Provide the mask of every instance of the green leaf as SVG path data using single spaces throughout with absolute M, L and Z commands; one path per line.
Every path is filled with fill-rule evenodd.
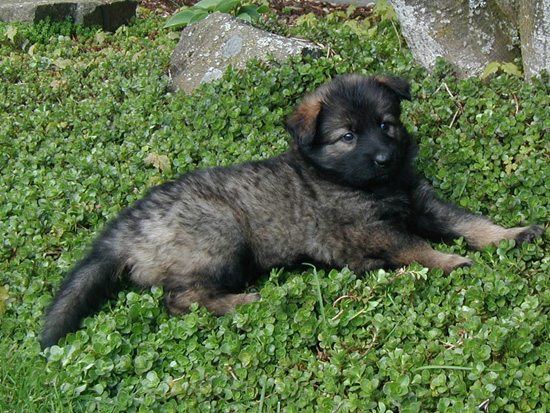
M 260 14 L 258 12 L 258 6 L 254 5 L 247 5 L 242 7 L 241 7 L 238 12 L 236 17 L 249 21 L 254 20 L 260 18 Z
M 49 361 L 59 361 L 63 358 L 64 352 L 63 348 L 56 345 L 54 345 L 47 350 L 48 352 L 48 357 Z
M 397 17 L 394 9 L 386 0 L 378 1 L 373 9 L 373 14 L 383 20 L 390 21 L 397 21 Z
M 235 10 L 241 2 L 241 0 L 223 0 L 216 6 L 215 10 L 224 13 L 228 13 L 231 11 Z
M 57 59 L 52 62 L 57 68 L 62 70 L 66 68 L 70 67 L 74 65 L 74 62 L 72 61 L 73 60 L 60 58 L 61 59 Z
M 316 27 L 315 26 L 319 23 L 315 14 L 310 12 L 310 13 L 303 15 L 299 16 L 296 21 L 296 25 L 299 26 L 304 26 L 310 28 Z
M 190 19 L 189 24 L 194 23 L 198 21 L 202 20 L 208 16 L 210 14 L 206 11 L 197 11 L 194 16 Z
M 261 4 L 263 5 L 258 6 L 257 12 L 261 14 L 264 13 L 269 13 L 271 10 L 269 6 L 265 4 Z
M 383 388 L 384 393 L 393 399 L 397 399 L 397 400 L 401 399 L 408 394 L 409 390 L 410 378 L 408 375 L 403 375 L 398 377 L 395 381 L 389 382 L 384 385 Z
M 99 44 L 103 44 L 105 42 L 107 35 L 103 30 L 98 30 L 95 35 L 95 42 Z
M 174 27 L 179 26 L 184 26 L 190 23 L 191 19 L 197 14 L 197 10 L 191 9 L 186 9 L 178 13 L 173 16 L 165 23 L 164 28 Z
M 247 13 L 239 13 L 235 15 L 237 16 L 236 17 L 241 19 L 249 23 L 253 22 L 252 21 L 252 17 Z
M 481 76 L 482 79 L 486 79 L 489 76 L 496 73 L 500 70 L 501 66 L 502 65 L 498 62 L 490 62 L 485 68 L 482 75 Z
M 356 20 L 349 20 L 344 22 L 344 25 L 350 27 L 351 31 L 359 36 L 365 36 L 372 37 L 376 32 L 376 27 L 371 28 L 367 20 L 360 22 Z
M 201 9 L 210 11 L 214 11 L 217 7 L 217 6 L 223 2 L 223 0 L 201 0 L 192 7 L 194 8 Z
M 37 43 L 36 43 L 32 45 L 31 45 L 27 51 L 27 52 L 30 56 L 34 56 L 37 46 Z
M 348 19 L 352 16 L 355 11 L 356 11 L 357 7 L 355 4 L 352 4 L 348 6 L 345 12 Z
M 9 296 L 8 292 L 6 288 L 0 286 L 0 316 L 4 314 L 5 312 L 5 304 L 9 297 Z
M 16 43 L 16 39 L 18 32 L 18 30 L 15 26 L 9 25 L 6 28 L 5 33 L 6 37 L 14 44 Z
M 160 155 L 154 152 L 148 155 L 144 160 L 146 165 L 151 165 L 156 168 L 163 172 L 171 172 L 171 166 L 170 159 L 165 155 Z
M 506 62 L 508 63 L 503 63 L 501 66 L 502 71 L 507 74 L 519 77 L 522 77 L 523 75 L 521 71 L 516 64 L 515 64 L 511 62 Z

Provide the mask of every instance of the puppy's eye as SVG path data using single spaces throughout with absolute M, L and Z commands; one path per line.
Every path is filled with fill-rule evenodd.
M 341 137 L 341 140 L 345 142 L 349 143 L 355 140 L 356 138 L 356 136 L 352 133 L 348 132 L 350 133 L 347 133 Z
M 380 128 L 385 131 L 389 130 L 390 124 L 386 122 L 382 122 L 380 125 Z

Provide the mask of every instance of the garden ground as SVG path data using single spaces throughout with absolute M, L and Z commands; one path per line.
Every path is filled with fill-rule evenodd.
M 469 251 L 462 240 L 435 248 L 468 256 L 480 263 L 469 269 L 455 271 L 449 276 L 414 265 L 394 272 L 378 271 L 355 275 L 345 268 L 324 272 L 313 269 L 292 272 L 276 268 L 251 287 L 261 292 L 263 300 L 217 319 L 199 307 L 184 317 L 169 316 L 162 304 L 162 289 L 141 290 L 122 280 L 120 293 L 58 346 L 42 352 L 38 342 L 43 313 L 64 273 L 79 257 L 100 228 L 149 187 L 194 168 L 228 164 L 277 155 L 289 146 L 282 122 L 300 96 L 334 76 L 348 72 L 397 74 L 411 79 L 414 101 L 406 104 L 403 119 L 420 144 L 418 166 L 441 196 L 508 227 L 536 223 L 548 226 L 550 207 L 547 184 L 550 180 L 550 89 L 548 76 L 530 83 L 518 76 L 500 74 L 487 79 L 457 80 L 445 61 L 431 75 L 415 64 L 388 9 L 380 8 L 363 17 L 339 9 L 319 18 L 304 13 L 290 26 L 276 14 L 263 21 L 261 26 L 282 34 L 305 37 L 331 48 L 321 59 L 295 58 L 283 63 L 252 62 L 242 74 L 229 70 L 221 81 L 202 86 L 193 96 L 169 92 L 168 65 L 179 33 L 161 28 L 166 19 L 143 9 L 140 20 L 111 34 L 66 24 L 0 25 L 0 188 L 0 352 L 6 356 L 0 367 L 0 411 L 9 411 L 423 411 L 547 411 L 550 401 L 550 258 L 547 235 L 532 246 L 505 241 L 478 252 Z

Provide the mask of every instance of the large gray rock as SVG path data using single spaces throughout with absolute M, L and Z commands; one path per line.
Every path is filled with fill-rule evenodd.
M 138 3 L 134 0 L 0 0 L 0 21 L 8 22 L 15 21 L 30 23 L 36 23 L 48 17 L 53 21 L 61 21 L 65 20 L 67 16 L 71 16 L 75 22 L 81 23 L 85 26 L 97 25 L 102 26 L 105 31 L 114 31 L 120 26 L 127 23 L 135 14 L 136 8 Z
M 170 72 L 172 77 L 173 89 L 181 89 L 187 93 L 191 93 L 202 83 L 221 78 L 229 65 L 238 70 L 246 69 L 246 62 L 252 58 L 265 60 L 269 54 L 282 61 L 292 55 L 309 55 L 318 56 L 322 53 L 319 47 L 303 40 L 290 39 L 258 29 L 240 19 L 235 18 L 227 14 L 214 13 L 203 20 L 189 25 L 183 30 L 179 42 L 172 55 Z
M 525 0 L 521 3 L 519 28 L 520 26 L 521 45 L 525 77 L 528 79 L 537 75 L 543 70 L 550 72 L 550 0 Z
M 401 25 L 403 35 L 417 61 L 428 69 L 433 69 L 437 56 L 443 57 L 452 64 L 460 77 L 477 76 L 483 73 L 486 66 L 493 61 L 510 62 L 521 55 L 518 47 L 517 30 L 513 15 L 505 8 L 501 8 L 497 2 L 480 0 L 391 0 Z M 501 1 L 506 5 L 511 2 Z

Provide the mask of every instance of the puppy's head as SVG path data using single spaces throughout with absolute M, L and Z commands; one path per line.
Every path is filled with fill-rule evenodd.
M 392 178 L 412 155 L 413 146 L 409 135 L 400 121 L 401 109 L 401 100 L 411 100 L 409 83 L 401 78 L 380 76 L 371 77 L 352 74 L 343 76 L 321 86 L 302 101 L 287 120 L 286 125 L 288 131 L 294 140 L 293 148 L 298 151 L 317 167 L 354 186 L 363 186 L 376 182 L 381 182 Z

